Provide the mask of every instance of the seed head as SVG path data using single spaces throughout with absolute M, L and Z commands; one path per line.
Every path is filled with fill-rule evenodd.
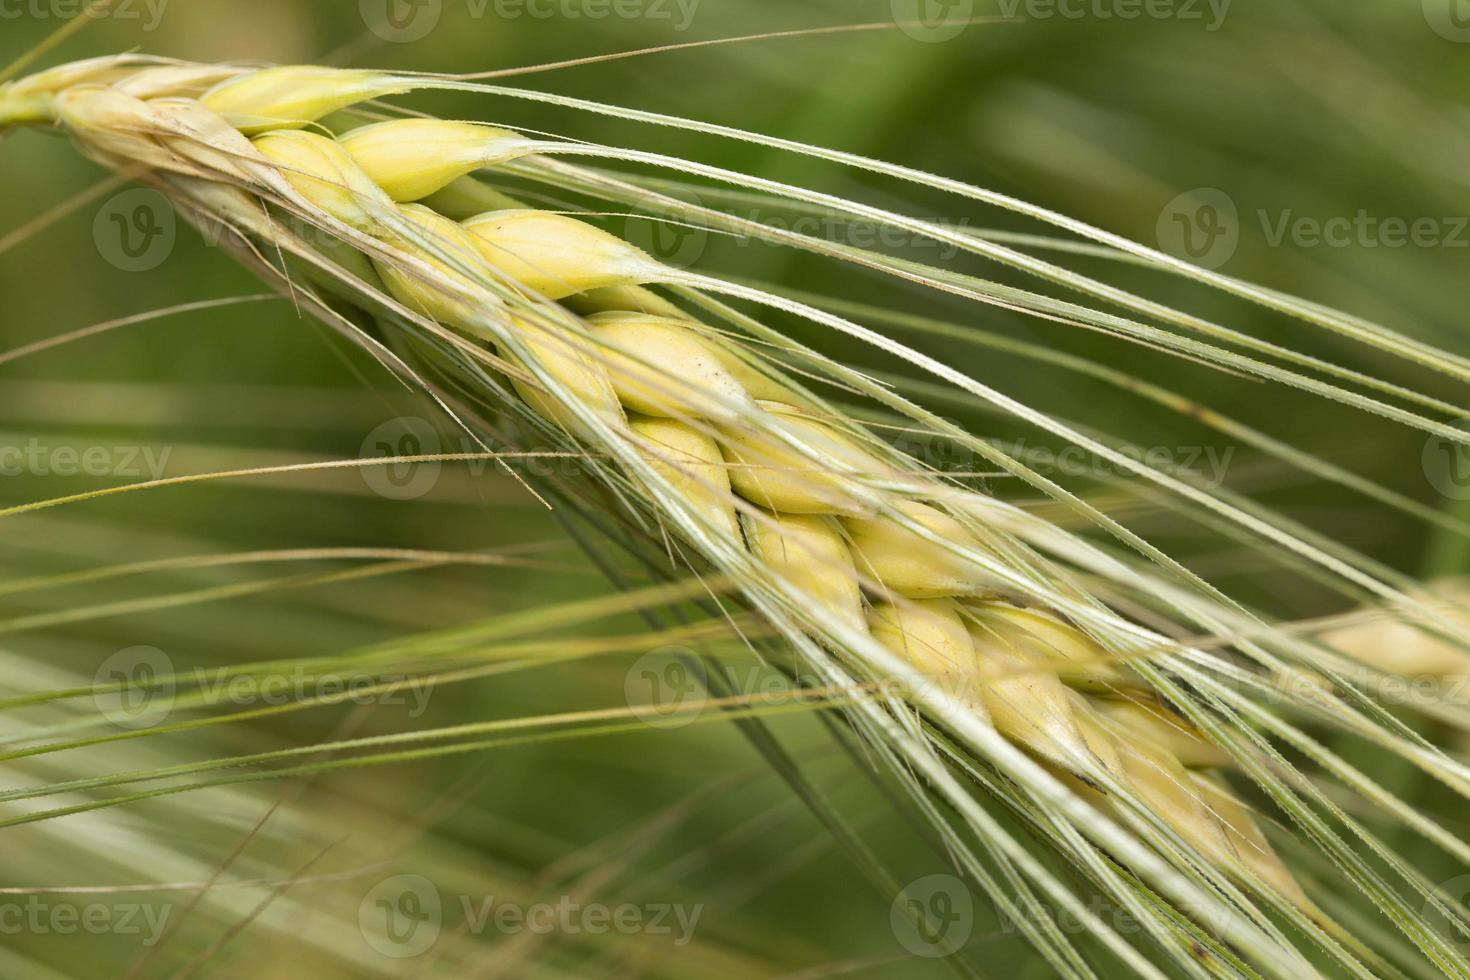
M 689 504 L 703 515 L 709 526 L 732 542 L 740 542 L 740 532 L 732 501 L 727 470 L 718 445 L 713 438 L 685 424 L 672 419 L 635 416 L 630 421 L 630 427 L 640 440 L 638 448 L 648 462 Z
M 984 707 L 979 692 L 974 646 L 957 606 L 950 600 L 918 600 L 894 604 L 882 603 L 872 606 L 867 617 L 869 630 L 877 641 L 930 677 L 937 684 L 983 715 Z
M 810 602 L 833 618 L 834 623 L 858 630 L 864 629 L 865 619 L 857 573 L 842 533 L 833 519 L 822 516 L 772 513 L 745 520 L 745 528 L 753 551 L 774 572 L 792 585 Z
M 522 286 L 553 300 L 605 286 L 639 284 L 659 278 L 659 265 L 642 251 L 589 224 L 569 217 L 543 211 L 520 210 L 489 213 L 472 218 L 463 223 L 478 239 L 485 261 Z
M 332 112 L 363 101 L 409 91 L 413 86 L 403 80 L 379 72 L 325 68 L 313 66 L 281 66 L 240 75 L 214 86 L 199 99 L 203 105 L 220 114 L 232 125 L 249 136 L 273 130 L 300 129 Z
M 875 510 L 871 497 L 854 479 L 855 473 L 874 478 L 888 474 L 889 468 L 827 425 L 788 405 L 761 401 L 760 406 L 769 412 L 768 427 L 734 426 L 722 433 L 732 465 L 731 480 L 736 490 L 747 499 L 774 510 L 796 514 L 867 514 Z M 799 450 L 788 440 L 793 440 L 806 451 Z
M 1073 626 L 1046 612 L 1020 608 L 1005 602 L 977 603 L 969 607 L 970 614 L 983 622 L 1008 624 L 1026 631 L 1042 641 L 1043 648 L 1054 660 L 1054 668 L 1068 684 L 1079 689 L 1100 693 L 1110 693 L 1140 687 L 1142 682 L 1128 669 L 1112 662 L 1109 652 Z
M 716 351 L 690 328 L 688 322 L 625 312 L 610 312 L 589 317 L 595 338 L 606 343 L 605 359 L 611 382 L 623 403 L 634 411 L 665 418 L 699 418 L 730 424 L 757 411 L 744 389 L 726 369 Z
M 503 163 L 530 152 L 535 143 L 514 132 L 470 123 L 423 119 L 403 119 L 368 125 L 345 134 L 338 141 L 369 177 L 397 202 L 418 201 L 443 189 L 456 180 L 478 169 Z
M 379 233 L 397 217 L 397 206 L 361 170 L 352 159 L 335 141 L 313 133 L 294 131 L 271 132 L 254 140 L 256 149 L 279 167 L 283 177 L 304 199 L 342 223 L 365 233 Z
M 850 519 L 846 522 L 859 565 L 865 573 L 899 594 L 913 598 L 980 595 L 993 592 L 999 587 L 993 576 L 975 563 L 952 553 L 893 517 L 884 515 L 868 519 Z M 987 551 L 963 524 L 933 507 L 914 501 L 902 501 L 893 505 L 907 521 L 918 525 L 939 539 L 982 553 Z

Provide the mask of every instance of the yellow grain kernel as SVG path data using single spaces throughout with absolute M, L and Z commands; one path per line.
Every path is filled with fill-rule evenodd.
M 634 313 L 615 312 L 590 316 L 594 339 L 606 345 L 602 353 L 612 383 L 624 405 L 641 413 L 668 418 L 702 418 L 729 423 L 758 411 L 736 380 L 727 373 L 711 347 L 686 322 Z
M 872 513 L 874 506 L 857 477 L 882 478 L 890 474 L 891 469 L 827 425 L 789 406 L 763 402 L 757 403 L 768 412 L 766 426 L 738 425 L 724 428 L 722 443 L 731 466 L 732 485 L 745 498 L 770 509 L 793 514 L 830 513 L 856 515 Z M 781 436 L 783 432 L 807 451 L 800 451 Z
M 553 300 L 605 286 L 639 284 L 657 279 L 660 273 L 657 263 L 637 248 L 589 224 L 567 216 L 532 210 L 490 212 L 467 220 L 464 226 L 478 238 L 484 259 L 511 281 Z
M 218 84 L 199 99 L 202 104 L 225 117 L 231 124 L 248 135 L 279 129 L 299 129 L 333 112 L 359 102 L 408 91 L 413 87 L 406 81 L 379 72 L 304 66 L 282 66 L 244 74 Z
M 1116 658 L 1080 630 L 1055 615 L 1032 609 L 1023 609 L 1004 602 L 976 603 L 970 607 L 971 614 L 986 622 L 1004 622 L 1027 631 L 1041 640 L 1047 653 L 1053 657 L 1056 670 L 1069 685 L 1085 690 L 1102 693 L 1140 687 L 1140 681 L 1130 670 L 1113 662 Z
M 945 692 L 963 701 L 983 715 L 984 707 L 978 692 L 976 658 L 974 646 L 957 606 L 951 600 L 921 600 L 897 604 L 882 603 L 870 608 L 867 618 L 869 630 L 877 641 L 924 673 Z
M 1035 649 L 1036 641 L 1022 633 L 1004 634 L 972 625 L 968 626 L 976 656 L 980 697 L 999 733 L 1071 772 L 1083 771 L 1097 756 L 1077 724 L 1071 693 L 1051 671 L 1046 657 Z
M 428 197 L 475 170 L 508 161 L 529 152 L 534 143 L 518 133 L 477 124 L 424 118 L 393 120 L 361 127 L 339 137 L 339 142 L 363 170 L 396 202 L 416 201 Z
M 683 423 L 669 419 L 638 416 L 631 418 L 630 427 L 643 441 L 638 448 L 652 468 L 674 487 L 675 492 L 700 513 L 715 532 L 733 541 L 740 542 L 740 532 L 732 501 L 727 472 L 719 447 L 711 437 Z
M 504 323 L 503 306 L 460 270 L 481 265 L 482 261 L 474 241 L 459 224 L 419 205 L 402 205 L 398 210 L 406 221 L 421 234 L 412 238 L 394 235 L 393 244 L 429 266 L 444 282 L 436 282 L 409 266 L 380 260 L 374 262 L 379 274 L 392 293 L 407 307 L 441 322 L 485 335 L 487 319 L 498 314 Z
M 564 298 L 563 304 L 580 315 L 587 316 L 610 312 L 633 312 L 671 319 L 689 321 L 690 317 L 678 306 L 649 289 L 641 286 L 612 286 L 593 290 Z
M 1135 738 L 1149 741 L 1176 757 L 1183 765 L 1193 768 L 1211 768 L 1228 767 L 1234 764 L 1234 758 L 1221 747 L 1209 742 L 1187 720 L 1155 702 L 1141 702 L 1130 700 L 1099 699 L 1096 703 L 1097 709 L 1107 717 L 1120 732 Z
M 898 594 L 912 598 L 979 595 L 996 591 L 1000 587 L 995 577 L 973 562 L 953 553 L 891 516 L 882 515 L 871 518 L 848 519 L 846 523 L 851 537 L 853 550 L 864 573 Z M 914 501 L 902 501 L 893 505 L 906 521 L 918 525 L 942 541 L 983 553 L 987 551 L 962 523 L 932 507 Z
M 306 200 L 339 221 L 360 231 L 379 234 L 385 218 L 396 214 L 395 204 L 357 166 L 350 156 L 333 140 L 313 133 L 294 131 L 270 132 L 253 140 L 255 149 L 278 166 L 283 177 Z
M 763 513 L 744 522 L 752 549 L 776 575 L 788 582 L 834 624 L 861 631 L 865 625 L 861 594 L 851 555 L 837 524 L 828 517 Z

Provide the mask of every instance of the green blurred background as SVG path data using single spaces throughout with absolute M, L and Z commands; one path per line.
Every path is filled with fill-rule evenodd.
M 953 16 L 1011 15 L 1011 22 L 769 40 L 562 69 L 512 83 L 726 124 L 900 162 L 1023 198 L 1167 251 L 1184 248 L 1181 229 L 1208 232 L 1200 202 L 1220 203 L 1220 271 L 1345 310 L 1463 355 L 1470 252 L 1470 11 L 1461 0 L 1165 2 L 1132 19 L 1128 1 L 952 3 L 932 6 Z M 374 870 L 288 889 L 251 918 L 270 888 L 249 885 L 204 902 L 145 966 L 142 975 L 279 976 L 700 976 L 946 976 L 949 964 L 905 957 L 883 899 L 747 741 L 729 725 L 701 725 L 444 758 L 287 784 L 212 790 L 8 830 L 3 886 L 101 886 L 205 879 L 276 799 L 282 808 L 229 874 L 245 878 L 290 875 L 340 837 L 312 871 Z M 119 649 L 157 647 L 178 669 L 328 654 L 507 612 L 606 594 L 611 589 L 540 502 L 495 469 L 448 464 L 410 489 L 347 468 L 169 488 L 5 519 L 0 575 L 17 580 L 98 566 L 213 552 L 346 547 L 472 550 L 534 547 L 545 568 L 436 567 L 152 609 L 95 607 L 252 582 L 298 569 L 211 567 L 1 597 L 0 643 L 19 692 L 86 683 Z M 0 446 L 31 447 L 66 471 L 66 446 L 108 461 L 98 473 L 5 472 L 0 506 L 146 478 L 150 458 L 165 476 L 359 456 L 402 437 L 400 418 L 423 419 L 447 452 L 461 448 L 452 426 L 375 364 L 281 300 L 185 312 L 0 362 Z M 710 38 L 902 19 L 920 5 L 886 0 L 489 1 L 402 6 L 407 35 L 381 28 L 382 2 L 132 0 L 54 52 L 44 62 L 131 50 L 201 61 L 315 62 L 441 72 L 483 71 Z M 52 135 L 23 131 L 0 143 L 0 348 L 9 351 L 129 314 L 264 291 L 255 278 L 181 224 L 173 241 L 130 257 L 118 237 L 142 201 L 110 191 L 53 220 L 45 215 L 105 175 Z M 1109 338 L 951 299 L 792 251 L 714 236 L 698 252 L 703 267 L 961 324 L 1090 358 L 1167 387 L 1437 509 L 1466 512 L 1464 475 L 1419 434 L 1300 393 L 1232 377 Z M 1326 486 L 1117 388 L 1015 357 L 916 334 L 904 339 L 1027 403 L 1181 462 L 1206 449 L 1227 462 L 1225 484 L 1390 567 L 1417 576 L 1465 571 L 1466 557 L 1448 534 L 1342 489 Z M 8 764 L 12 785 L 385 731 L 625 704 L 631 656 L 439 687 L 422 718 L 390 704 L 303 712 Z M 757 147 L 490 96 L 427 93 L 404 101 L 417 110 L 680 155 L 972 228 L 1039 233 L 1042 227 L 990 208 Z M 1225 588 L 1282 616 L 1315 616 L 1342 609 L 1344 599 L 1089 472 L 1059 476 Z M 1065 264 L 1239 330 L 1453 401 L 1452 382 L 1321 331 L 1150 270 L 1068 255 Z M 689 947 L 658 936 L 508 937 L 467 928 L 455 896 L 493 893 L 700 905 L 704 914 Z M 907 881 L 944 868 L 933 852 L 811 717 L 773 722 L 823 790 Z M 144 948 L 135 935 L 24 929 L 6 936 L 0 971 L 5 976 L 122 976 Z M 426 876 L 445 900 L 441 941 L 426 955 L 384 956 L 356 923 L 380 881 L 401 874 Z M 75 8 L 58 0 L 0 3 L 0 61 L 9 61 L 62 25 Z M 1049 976 L 979 901 L 972 942 L 987 975 Z M 1006 445 L 1061 448 L 1009 421 L 934 401 L 934 409 Z M 853 365 L 892 366 L 797 323 L 779 326 Z M 11 714 L 12 734 L 73 716 L 52 707 Z M 1020 275 L 962 256 L 952 267 L 1034 288 Z M 182 913 L 194 891 L 150 893 L 144 901 Z M 1420 241 L 1397 245 L 1388 220 L 1421 228 Z M 933 262 L 935 249 L 900 241 L 890 250 Z M 1329 222 L 1347 238 L 1318 244 L 1310 231 Z M 46 227 L 13 243 L 6 236 L 40 218 Z M 1025 501 L 1026 491 L 992 481 L 992 490 Z

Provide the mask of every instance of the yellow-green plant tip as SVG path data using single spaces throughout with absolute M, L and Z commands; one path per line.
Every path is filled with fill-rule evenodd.
M 862 598 L 856 570 L 841 531 L 835 521 L 828 517 L 791 514 L 765 513 L 743 519 L 747 537 L 753 550 L 774 573 L 789 583 L 833 623 L 860 631 L 865 625 Z
M 893 504 L 904 520 L 889 516 L 847 520 L 847 524 L 854 552 L 864 572 L 898 594 L 914 598 L 928 598 L 983 595 L 997 592 L 999 585 L 994 576 L 976 563 L 947 549 L 945 543 L 985 554 L 985 549 L 962 523 L 933 507 L 914 501 L 901 501 Z M 937 538 L 937 542 L 910 526 L 917 525 Z
M 616 312 L 640 313 L 663 318 L 688 321 L 690 317 L 675 304 L 643 286 L 613 286 L 593 290 L 564 298 L 563 304 L 580 315 L 591 316 L 599 313 Z M 749 392 L 749 385 L 741 385 Z
M 199 98 L 203 105 L 225 117 L 231 124 L 248 135 L 279 129 L 300 129 L 333 112 L 357 103 L 411 90 L 412 84 L 380 72 L 331 68 L 304 65 L 274 67 L 241 75 L 218 84 Z
M 397 206 L 361 170 L 352 159 L 334 140 L 312 133 L 296 131 L 269 132 L 253 141 L 255 148 L 279 167 L 281 176 L 305 199 L 335 219 L 357 230 L 371 234 L 384 232 L 383 222 L 390 216 L 397 214 Z
M 484 259 L 508 279 L 547 298 L 556 299 L 608 286 L 640 284 L 656 280 L 660 274 L 658 265 L 642 251 L 589 224 L 567 216 L 537 210 L 520 210 L 485 213 L 463 222 L 478 239 Z
M 731 465 L 731 482 L 742 496 L 762 506 L 787 514 L 868 514 L 876 507 L 859 480 L 885 478 L 892 470 L 825 423 L 792 406 L 762 401 L 759 405 L 770 413 L 764 425 L 735 425 L 724 430 L 722 442 Z
M 1006 602 L 988 602 L 969 605 L 970 614 L 986 622 L 1003 622 L 1027 631 L 1041 640 L 1047 653 L 1055 658 L 1057 671 L 1068 684 L 1082 690 L 1103 693 L 1143 687 L 1142 682 L 1131 670 L 1112 662 L 1115 658 L 1102 647 L 1075 627 L 1054 615 L 1038 610 L 1021 608 Z
M 605 345 L 604 358 L 612 385 L 625 405 L 637 412 L 668 418 L 699 418 L 727 424 L 751 416 L 758 410 L 741 385 L 725 369 L 715 350 L 691 329 L 688 322 L 633 313 L 613 312 L 594 315 L 588 319 L 596 339 Z
M 1383 671 L 1411 678 L 1470 678 L 1470 654 L 1450 640 L 1436 636 L 1428 627 L 1406 623 L 1389 609 L 1373 619 L 1326 631 L 1320 635 L 1321 642 L 1363 663 Z M 1470 584 L 1463 580 L 1448 580 L 1435 583 L 1422 594 L 1422 599 L 1453 624 L 1463 628 L 1470 628 Z
M 718 445 L 714 439 L 684 423 L 672 419 L 635 416 L 630 418 L 630 427 L 643 441 L 639 448 L 653 469 L 674 487 L 676 492 L 702 514 L 709 527 L 733 543 L 741 541 L 739 526 L 732 500 L 727 470 Z
M 1071 772 L 1084 774 L 1096 756 L 1077 723 L 1072 694 L 1050 669 L 1048 659 L 1034 651 L 1034 643 L 1023 635 L 1001 636 L 970 624 L 968 628 L 975 652 L 980 696 L 997 730 L 1020 745 Z
M 1322 925 L 1331 921 L 1311 900 L 1271 844 L 1254 813 L 1235 794 L 1226 782 L 1218 776 L 1204 773 L 1192 773 L 1192 778 L 1202 800 L 1219 822 L 1239 861 L 1273 890 L 1282 895 Z
M 1103 698 L 1096 701 L 1095 705 L 1125 736 L 1149 741 L 1172 754 L 1184 765 L 1191 768 L 1226 768 L 1235 765 L 1234 758 L 1224 749 L 1207 741 L 1187 720 L 1156 703 Z
M 397 202 L 418 201 L 444 189 L 460 178 L 476 170 L 507 162 L 529 152 L 534 143 L 517 133 L 470 123 L 415 118 L 382 122 L 352 130 L 339 138 L 339 142 L 369 177 Z
M 974 646 L 958 609 L 951 600 L 916 600 L 894 604 L 878 602 L 869 609 L 867 617 L 868 627 L 874 638 L 892 652 L 912 664 L 935 684 L 983 714 L 985 709 L 980 697 Z

